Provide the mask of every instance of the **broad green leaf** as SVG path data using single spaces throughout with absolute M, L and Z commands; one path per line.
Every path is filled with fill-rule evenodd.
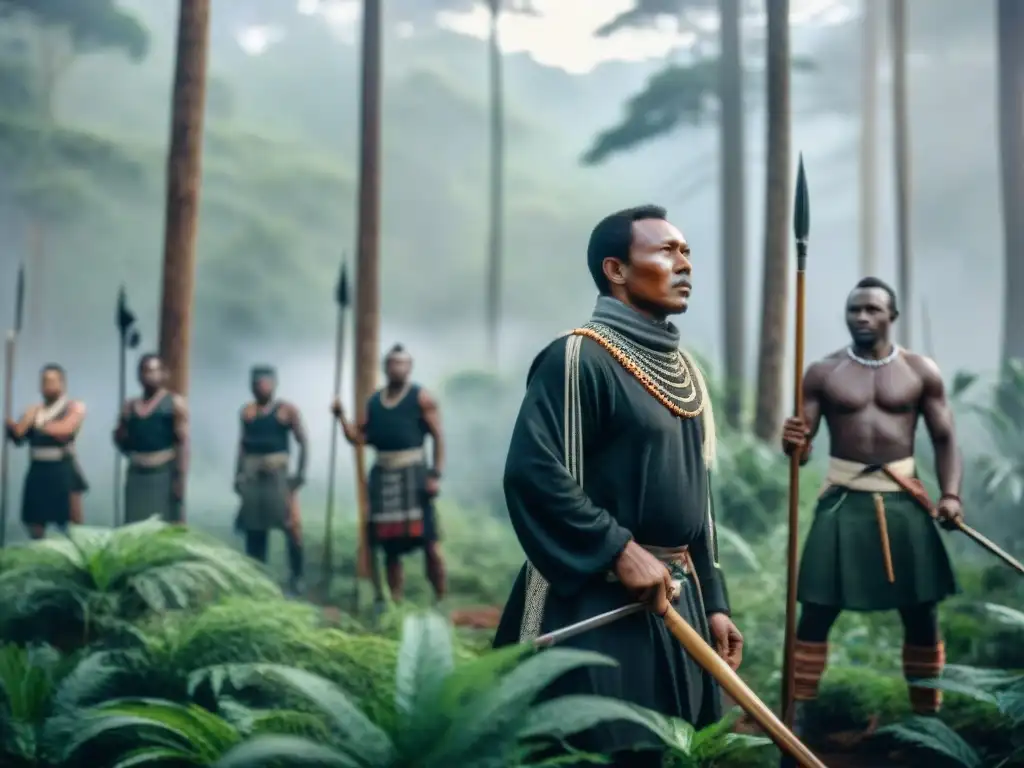
M 437 696 L 454 666 L 451 631 L 447 621 L 435 612 L 405 617 L 396 672 L 395 695 L 397 710 L 407 722 L 416 710 L 425 705 L 430 698 Z
M 368 719 L 346 694 L 330 682 L 316 675 L 300 670 L 278 665 L 265 665 L 266 674 L 286 683 L 291 689 L 305 697 L 331 718 L 339 737 L 344 743 L 348 743 L 370 764 L 387 765 L 395 759 L 395 750 L 390 738 L 381 728 Z
M 543 702 L 533 707 L 524 718 L 518 732 L 520 739 L 544 738 L 561 741 L 575 734 L 612 721 L 626 721 L 646 728 L 663 741 L 676 746 L 684 743 L 688 746 L 692 737 L 692 728 L 684 724 L 685 728 L 677 729 L 676 722 L 645 708 L 617 700 L 593 695 L 570 695 Z
M 615 666 L 616 662 L 610 658 L 600 654 L 572 649 L 553 648 L 542 651 L 524 661 L 492 688 L 464 705 L 446 739 L 439 747 L 443 752 L 432 751 L 430 757 L 438 762 L 441 754 L 453 765 L 476 756 L 473 750 L 480 750 L 486 745 L 492 751 L 509 742 L 510 729 L 524 717 L 535 698 L 554 681 L 572 670 L 587 666 Z
M 261 736 L 250 740 L 234 748 L 215 763 L 213 768 L 257 768 L 268 764 L 275 765 L 286 764 L 290 766 L 321 766 L 325 768 L 385 768 L 390 763 L 375 763 L 365 756 L 356 757 L 300 738 L 280 736 Z
M 912 717 L 904 723 L 880 728 L 876 733 L 889 735 L 901 742 L 942 756 L 965 768 L 982 768 L 981 756 L 955 732 L 942 722 L 934 718 L 924 717 Z
M 145 747 L 132 752 L 115 763 L 109 768 L 136 768 L 151 765 L 161 768 L 169 762 L 178 765 L 185 763 L 195 765 L 204 765 L 205 763 L 196 761 L 195 756 L 177 750 L 160 747 Z

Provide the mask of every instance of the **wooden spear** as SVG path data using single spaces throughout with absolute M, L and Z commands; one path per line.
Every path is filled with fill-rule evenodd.
M 25 272 L 23 264 L 18 270 L 17 277 L 14 324 L 7 337 L 5 344 L 3 416 L 5 422 L 4 433 L 0 442 L 0 548 L 5 545 L 8 512 L 9 490 L 9 437 L 6 433 L 6 423 L 13 418 L 13 393 L 17 340 L 22 328 L 24 312 L 25 284 Z
M 797 600 L 799 500 L 799 482 L 802 451 L 795 451 L 790 458 L 789 489 L 786 613 L 784 659 L 782 679 L 782 721 L 788 727 L 792 727 L 794 691 L 794 663 L 797 616 Z M 794 212 L 794 228 L 797 254 L 794 361 L 794 416 L 802 419 L 803 411 L 804 328 L 805 320 L 805 273 L 807 257 L 807 242 L 810 224 L 809 197 L 803 161 L 801 153 L 796 186 Z

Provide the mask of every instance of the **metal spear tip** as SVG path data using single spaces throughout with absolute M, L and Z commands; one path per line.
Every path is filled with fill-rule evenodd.
M 809 195 L 803 159 L 801 152 L 799 159 L 798 172 L 797 176 L 794 207 L 794 229 L 795 237 L 798 242 L 806 242 L 809 232 L 810 220 Z
M 344 308 L 348 306 L 349 302 L 349 292 L 347 274 L 347 262 L 343 261 L 340 272 L 336 288 L 335 300 L 339 307 Z

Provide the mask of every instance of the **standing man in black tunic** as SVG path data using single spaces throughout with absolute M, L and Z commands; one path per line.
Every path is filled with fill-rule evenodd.
M 680 331 L 666 317 L 687 311 L 692 264 L 689 244 L 660 207 L 645 206 L 613 213 L 594 227 L 588 246 L 587 263 L 600 294 L 591 321 L 548 345 L 531 364 L 525 397 L 512 436 L 503 480 L 510 518 L 528 559 L 516 582 L 497 631 L 495 647 L 521 642 L 638 600 L 652 609 L 575 637 L 566 644 L 606 654 L 619 662 L 616 668 L 588 668 L 565 676 L 549 691 L 552 695 L 597 694 L 631 702 L 703 727 L 721 718 L 720 692 L 713 680 L 687 655 L 659 618 L 671 603 L 735 670 L 741 661 L 742 637 L 731 620 L 724 582 L 717 563 L 717 545 L 709 477 L 715 451 L 714 419 L 703 376 L 689 356 L 679 351 Z M 649 734 L 630 724 L 616 723 L 584 735 L 575 748 L 613 756 L 615 766 L 642 768 L 662 766 L 663 752 Z
M 185 524 L 184 495 L 189 455 L 188 411 L 184 398 L 166 389 L 166 371 L 160 356 L 146 353 L 139 361 L 138 376 L 143 396 L 131 399 L 124 404 L 114 434 L 115 445 L 129 460 L 125 489 L 125 521 L 130 524 L 158 515 L 166 522 Z
M 392 599 L 397 602 L 403 598 L 404 576 L 401 557 L 418 548 L 424 551 L 427 577 L 438 601 L 444 597 L 446 584 L 444 563 L 440 551 L 434 501 L 438 493 L 446 459 L 439 407 L 433 396 L 410 379 L 413 359 L 402 346 L 396 344 L 386 355 L 383 365 L 388 384 L 369 398 L 363 419 L 357 424 L 346 421 L 339 401 L 335 399 L 332 409 L 349 443 L 370 445 L 376 449 L 376 459 L 367 480 L 370 509 L 367 537 L 371 549 L 372 571 L 379 608 L 383 598 L 376 562 L 376 549 L 384 550 L 387 580 Z M 433 441 L 433 463 L 428 469 L 423 443 L 428 435 Z
M 266 564 L 268 554 L 269 532 L 274 529 L 284 530 L 286 536 L 290 575 L 289 590 L 294 596 L 302 593 L 303 559 L 302 533 L 298 504 L 298 490 L 304 485 L 307 456 L 307 441 L 299 410 L 294 405 L 275 398 L 276 374 L 271 366 L 256 366 L 251 371 L 251 386 L 254 400 L 243 407 L 240 415 L 241 433 L 236 466 L 235 489 L 242 501 L 236 526 L 245 534 L 247 555 Z M 290 476 L 290 439 L 293 435 L 299 449 L 298 464 L 295 475 Z
M 54 525 L 65 532 L 69 522 L 80 524 L 82 520 L 81 497 L 88 488 L 75 457 L 74 443 L 85 417 L 86 409 L 82 402 L 68 398 L 66 392 L 66 373 L 60 365 L 50 364 L 42 368 L 40 389 L 43 403 L 28 408 L 19 421 L 7 420 L 6 435 L 16 446 L 28 442 L 30 451 L 30 464 L 25 480 L 22 501 L 22 520 L 32 539 L 44 539 L 47 525 Z

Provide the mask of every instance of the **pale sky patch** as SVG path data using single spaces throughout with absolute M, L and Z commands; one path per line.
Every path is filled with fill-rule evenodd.
M 526 53 L 539 63 L 577 74 L 589 72 L 601 63 L 612 61 L 639 62 L 664 58 L 674 51 L 689 48 L 701 37 L 713 36 L 717 29 L 717 14 L 711 13 L 688 17 L 689 27 L 681 30 L 672 17 L 660 17 L 650 28 L 622 30 L 607 38 L 596 38 L 594 32 L 616 16 L 632 7 L 632 0 L 533 0 L 538 16 L 505 13 L 499 22 L 500 47 L 506 54 Z M 299 13 L 322 16 L 342 42 L 353 43 L 358 40 L 361 3 L 356 0 L 296 0 Z M 795 27 L 825 26 L 847 22 L 859 13 L 860 3 L 855 0 L 791 0 L 791 22 Z M 489 11 L 481 2 L 470 11 L 462 13 L 439 12 L 436 24 L 451 31 L 479 39 L 489 37 Z M 252 55 L 259 55 L 283 38 L 283 31 L 270 27 L 252 27 L 238 33 L 239 46 Z M 756 38 L 764 36 L 764 14 L 744 19 L 744 32 Z M 404 24 L 397 32 L 401 38 L 412 37 L 416 32 L 412 25 Z

